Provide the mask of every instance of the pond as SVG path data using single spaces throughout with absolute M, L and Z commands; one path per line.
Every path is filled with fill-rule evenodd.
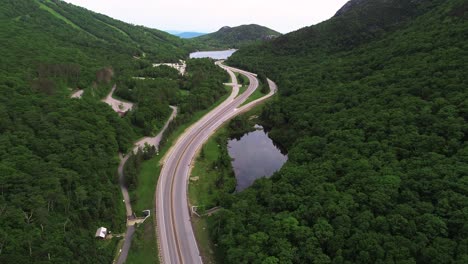
M 237 51 L 236 49 L 229 49 L 231 50 L 217 51 L 202 51 L 191 53 L 190 54 L 190 58 L 211 58 L 217 60 L 224 60 L 230 57 L 233 53 Z
M 287 154 L 278 147 L 268 135 L 261 126 L 255 125 L 256 130 L 245 134 L 239 139 L 232 139 L 228 141 L 228 150 L 229 154 L 232 159 L 232 164 L 237 181 L 236 191 L 239 192 L 252 185 L 255 180 L 262 177 L 269 177 L 271 176 L 282 167 L 287 160 Z

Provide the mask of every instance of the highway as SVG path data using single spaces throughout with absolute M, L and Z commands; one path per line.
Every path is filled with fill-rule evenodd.
M 214 131 L 231 118 L 251 108 L 272 95 L 276 92 L 276 85 L 269 80 L 270 90 L 269 94 L 242 107 L 238 108 L 258 87 L 258 81 L 254 74 L 226 66 L 219 62 L 217 64 L 228 72 L 231 76 L 233 89 L 231 94 L 223 103 L 207 114 L 183 133 L 167 154 L 158 182 L 155 197 L 157 228 L 157 233 L 160 250 L 160 256 L 163 263 L 186 263 L 194 264 L 202 262 L 194 233 L 192 228 L 190 210 L 187 198 L 188 180 L 190 173 L 192 162 L 198 150 Z M 238 96 L 239 89 L 234 72 L 238 72 L 248 77 L 250 83 L 245 92 Z

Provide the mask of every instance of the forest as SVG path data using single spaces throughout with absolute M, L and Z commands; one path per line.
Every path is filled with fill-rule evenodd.
M 31 94 L 28 90 L 14 84 L 0 83 L 0 191 L 0 263 L 25 263 L 49 260 L 53 263 L 107 263 L 113 256 L 113 245 L 105 248 L 92 238 L 98 225 L 106 224 L 112 230 L 121 231 L 124 223 L 119 216 L 124 214 L 121 207 L 115 202 L 120 200 L 115 173 L 118 161 L 116 156 L 117 150 L 125 150 L 129 145 L 132 128 L 122 120 L 106 105 L 87 100 L 62 100 L 39 93 Z
M 322 23 L 282 36 L 271 42 L 242 49 L 229 58 L 229 64 L 262 73 L 278 83 L 280 95 L 266 106 L 261 116 L 263 125 L 271 128 L 270 135 L 288 149 L 289 160 L 282 169 L 269 179 L 258 180 L 251 188 L 225 198 L 222 202 L 224 210 L 210 219 L 212 238 L 220 249 L 221 263 L 468 263 L 468 144 L 468 97 L 467 62 L 468 2 L 463 0 L 384 1 L 367 1 Z
M 179 127 L 187 124 L 197 112 L 207 109 L 228 92 L 223 87 L 223 82 L 227 82 L 229 75 L 219 67 L 215 65 L 212 59 L 189 59 L 187 63 L 187 70 L 185 76 L 180 76 L 176 70 L 165 66 L 154 68 L 146 68 L 139 71 L 140 74 L 150 72 L 149 76 L 158 77 L 154 79 L 144 80 L 126 79 L 117 91 L 117 95 L 123 98 L 137 103 L 137 108 L 131 111 L 125 118 L 134 126 L 136 133 L 140 132 L 147 136 L 152 135 L 161 128 L 169 116 L 171 111 L 168 105 L 178 106 L 178 113 L 175 119 L 171 122 L 166 130 L 160 143 L 160 150 L 166 144 L 166 140 Z M 154 149 L 149 148 L 131 156 L 125 167 L 126 184 L 132 192 L 138 184 L 138 177 L 142 162 L 152 157 L 155 153 Z
M 464 0 L 370 0 L 338 14 L 330 20 L 280 37 L 276 40 L 244 47 L 229 60 L 230 64 L 267 76 L 279 84 L 279 95 L 265 107 L 261 117 L 263 125 L 271 130 L 270 135 L 289 150 L 289 162 L 270 179 L 261 179 L 244 192 L 222 196 L 220 202 L 224 209 L 210 218 L 210 231 L 225 263 L 468 263 L 468 140 L 467 19 L 468 2 Z M 114 232 L 124 231 L 124 211 L 117 182 L 118 152 L 126 153 L 136 138 L 156 133 L 170 113 L 169 105 L 179 106 L 180 114 L 167 131 L 165 138 L 198 111 L 208 108 L 226 93 L 222 83 L 228 79 L 226 73 L 207 59 L 187 61 L 187 75 L 181 76 L 169 67 L 152 68 L 154 62 L 176 62 L 186 56 L 195 44 L 146 27 L 130 25 L 58 0 L 4 0 L 0 6 L 0 140 L 0 263 L 111 263 L 117 241 L 100 241 L 93 239 L 96 228 L 104 225 Z M 137 107 L 122 119 L 100 100 L 117 83 L 116 97 L 134 102 Z M 135 176 L 142 155 L 134 159 L 126 169 L 130 188 L 139 183 Z M 82 99 L 69 99 L 71 91 L 80 88 L 86 90 Z
M 117 240 L 98 241 L 94 237 L 97 227 L 104 226 L 114 233 L 125 231 L 125 214 L 117 179 L 118 152 L 127 153 L 135 140 L 145 135 L 151 135 L 157 132 L 170 113 L 169 105 L 178 105 L 189 118 L 191 112 L 208 106 L 226 92 L 221 85 L 228 76 L 210 60 L 188 61 L 189 75 L 181 76 L 173 69 L 165 67 L 153 68 L 152 62 L 175 62 L 189 54 L 185 42 L 160 31 L 127 24 L 60 1 L 50 0 L 5 0 L 0 6 L 0 54 L 1 58 L 0 71 L 0 263 L 110 263 L 114 257 Z M 108 105 L 100 101 L 115 83 L 118 88 L 116 97 L 134 102 L 136 108 L 121 119 Z M 70 99 L 71 91 L 81 88 L 85 91 L 82 99 Z M 191 101 L 198 102 L 194 107 L 189 106 Z M 139 80 L 132 77 L 142 77 L 147 79 Z

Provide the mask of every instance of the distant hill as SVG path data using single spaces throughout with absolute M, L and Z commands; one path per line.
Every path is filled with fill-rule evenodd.
M 216 32 L 204 35 L 193 39 L 196 43 L 196 46 L 201 49 L 212 48 L 218 49 L 223 48 L 239 48 L 245 45 L 260 41 L 270 40 L 275 38 L 281 35 L 281 33 L 260 25 L 250 24 L 252 25 L 243 25 L 236 27 L 230 27 L 226 26 L 222 28 Z
M 197 37 L 202 36 L 207 34 L 207 33 L 191 32 L 183 32 L 176 35 L 182 38 L 188 39 Z
M 202 36 L 208 34 L 206 33 L 196 32 L 188 31 L 184 31 L 170 30 L 166 30 L 166 32 L 170 33 L 170 34 L 184 39 L 188 39 L 197 37 Z

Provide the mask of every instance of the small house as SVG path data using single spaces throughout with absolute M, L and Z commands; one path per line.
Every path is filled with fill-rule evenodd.
M 98 238 L 105 239 L 107 234 L 107 228 L 103 227 L 101 227 L 97 229 L 95 237 Z

